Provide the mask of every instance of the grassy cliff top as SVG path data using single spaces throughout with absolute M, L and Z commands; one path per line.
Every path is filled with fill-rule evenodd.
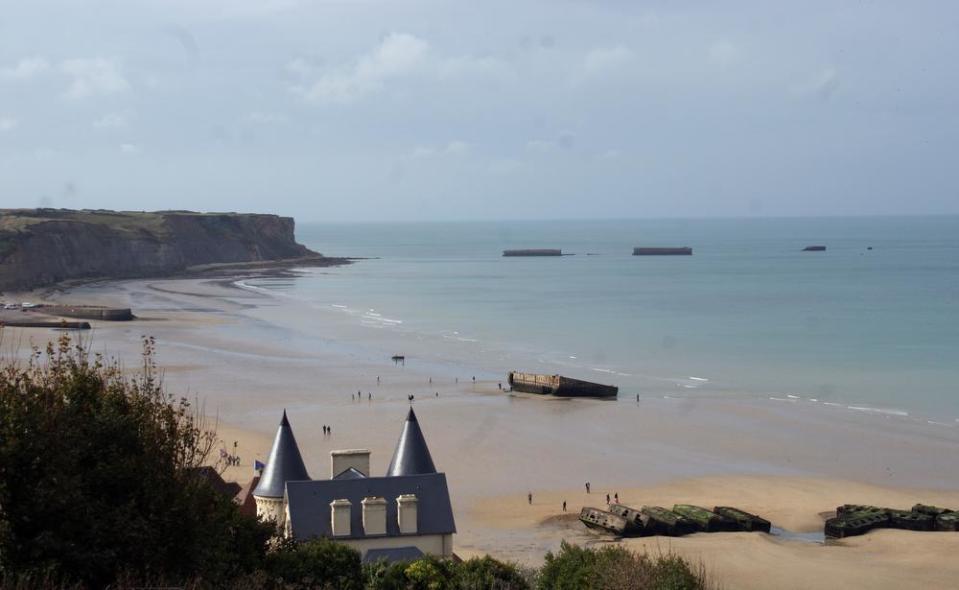
M 21 231 L 35 224 L 53 221 L 76 221 L 85 223 L 105 225 L 120 231 L 146 231 L 152 233 L 162 233 L 164 218 L 180 215 L 187 216 L 244 216 L 257 214 L 245 214 L 230 212 L 198 212 L 179 210 L 153 211 L 116 211 L 100 209 L 90 209 L 78 210 L 42 208 L 40 209 L 0 209 L 0 231 Z

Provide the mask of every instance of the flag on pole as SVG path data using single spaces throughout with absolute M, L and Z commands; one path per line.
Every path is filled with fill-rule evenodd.
M 258 460 L 254 460 L 254 473 L 255 475 L 260 473 L 264 469 L 266 465 L 262 462 Z

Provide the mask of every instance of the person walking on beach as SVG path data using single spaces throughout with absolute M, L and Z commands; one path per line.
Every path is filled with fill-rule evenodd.
M 587 481 L 585 484 L 586 493 L 589 494 L 590 492 L 590 483 Z
M 616 501 L 614 502 L 618 504 L 619 502 L 618 492 L 614 494 L 614 499 Z
M 564 513 L 567 512 L 567 502 L 564 500 L 562 504 L 562 509 Z
M 377 376 L 377 383 L 379 386 L 380 382 L 380 378 L 381 377 Z
M 533 497 L 531 490 L 528 494 L 528 502 L 531 506 Z
M 607 492 L 606 497 L 606 501 L 607 505 L 610 504 L 610 496 Z
M 372 399 L 372 395 L 370 391 L 368 394 L 368 401 L 371 401 Z

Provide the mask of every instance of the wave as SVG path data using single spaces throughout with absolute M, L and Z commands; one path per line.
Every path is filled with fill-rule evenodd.
M 847 406 L 847 409 L 864 412 L 896 416 L 907 417 L 910 415 L 907 411 L 896 409 L 888 409 L 865 406 Z

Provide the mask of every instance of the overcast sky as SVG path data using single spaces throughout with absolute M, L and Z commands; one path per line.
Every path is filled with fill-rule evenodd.
M 0 12 L 0 206 L 265 211 L 293 215 L 304 221 L 345 220 L 888 214 L 959 213 L 959 5 L 954 2 L 775 2 L 501 1 L 100 0 L 4 0 Z

